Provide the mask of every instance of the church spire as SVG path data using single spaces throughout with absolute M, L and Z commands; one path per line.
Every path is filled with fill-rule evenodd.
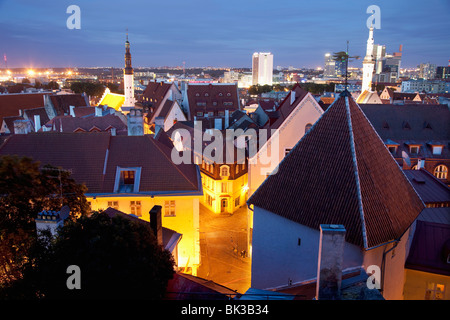
M 128 38 L 128 28 L 127 30 L 126 35 L 125 50 L 126 48 L 125 55 L 125 68 L 124 73 L 127 74 L 133 74 L 133 71 L 131 61 L 130 44 Z
M 125 47 L 125 57 L 124 80 L 124 89 L 125 97 L 124 106 L 129 107 L 134 107 L 135 102 L 134 93 L 134 79 L 133 70 L 131 62 L 130 43 L 128 39 L 128 30 L 127 28 Z
M 373 26 L 371 26 L 369 30 L 369 36 L 367 42 L 366 55 L 363 61 L 363 77 L 362 82 L 361 93 L 362 95 L 365 91 L 369 92 L 371 91 L 373 74 L 374 68 L 375 63 L 373 55 L 374 42 L 373 31 Z

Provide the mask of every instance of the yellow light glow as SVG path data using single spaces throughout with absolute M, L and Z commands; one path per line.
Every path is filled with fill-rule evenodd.
M 35 75 L 35 71 L 31 69 L 29 69 L 27 73 L 28 73 L 29 76 L 34 76 Z
M 10 76 L 12 72 L 9 70 L 7 70 L 7 72 Z
M 69 70 L 67 73 L 67 75 L 72 75 L 72 71 Z

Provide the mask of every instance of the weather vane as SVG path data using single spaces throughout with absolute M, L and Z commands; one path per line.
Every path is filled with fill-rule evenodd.
M 345 64 L 345 91 L 347 91 L 348 83 L 348 65 L 349 61 L 352 61 L 360 59 L 360 56 L 349 56 L 349 42 L 347 39 L 347 48 L 345 52 L 343 51 L 333 53 L 333 60 L 336 61 L 340 61 Z

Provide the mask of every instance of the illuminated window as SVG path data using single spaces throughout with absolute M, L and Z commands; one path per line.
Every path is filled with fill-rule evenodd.
M 130 208 L 131 214 L 135 215 L 139 217 L 141 217 L 141 201 L 130 201 Z
M 172 217 L 176 216 L 175 215 L 175 200 L 168 200 L 170 201 L 165 201 L 164 208 L 165 216 Z
M 197 116 L 201 116 L 199 117 L 203 116 L 203 112 L 199 111 L 197 112 Z
M 428 282 L 426 291 L 425 296 L 425 300 L 442 300 L 444 297 L 445 289 L 445 285 L 443 284 L 437 284 L 432 282 Z
M 221 183 L 221 191 L 222 193 L 226 193 L 227 191 L 227 183 Z
M 230 175 L 229 171 L 229 167 L 227 166 L 223 166 L 219 169 L 221 170 L 220 173 L 221 176 L 225 177 Z
M 439 179 L 447 179 L 448 173 L 448 168 L 444 165 L 439 165 L 435 168 L 434 173 L 434 175 Z
M 238 174 L 239 172 L 239 165 L 236 165 L 235 168 L 235 174 Z
M 433 155 L 441 155 L 443 147 L 441 146 L 433 146 L 432 149 Z
M 213 115 L 214 117 L 214 113 L 215 112 L 212 111 L 208 112 L 208 116 L 212 117 Z
M 139 188 L 141 168 L 139 167 L 125 168 L 117 167 L 116 172 L 116 178 L 114 188 L 114 192 L 124 193 L 129 192 L 138 192 Z
M 119 210 L 119 208 L 118 201 L 108 201 L 108 207 L 110 207 L 114 209 Z

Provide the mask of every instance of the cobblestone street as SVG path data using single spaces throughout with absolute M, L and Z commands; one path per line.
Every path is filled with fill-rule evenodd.
M 200 246 L 202 263 L 198 271 L 198 276 L 210 280 L 234 290 L 240 293 L 245 293 L 250 286 L 251 264 L 250 260 L 247 256 L 247 207 L 243 206 L 232 214 L 215 214 L 200 204 Z

